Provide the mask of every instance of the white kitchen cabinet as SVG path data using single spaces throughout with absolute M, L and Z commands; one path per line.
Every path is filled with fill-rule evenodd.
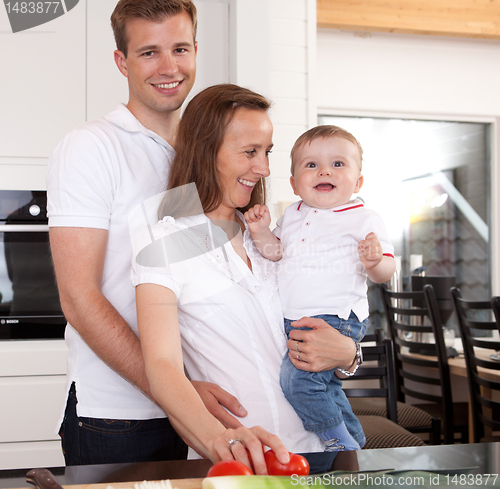
M 0 157 L 0 184 L 2 190 L 45 190 L 46 186 L 45 181 L 47 158 L 4 158 Z
M 64 374 L 52 376 L 33 376 L 0 378 L 0 389 L 2 393 L 2 401 L 0 405 L 0 416 L 2 420 L 2 428 L 0 434 L 0 443 L 10 443 L 32 441 L 58 440 L 56 432 L 58 417 L 64 401 L 66 380 Z
M 48 157 L 55 144 L 70 128 L 85 122 L 85 2 L 80 2 L 77 6 L 64 15 L 48 23 L 22 32 L 12 33 L 5 9 L 0 8 L 0 57 L 2 64 L 0 99 L 0 157 L 27 158 L 31 157 L 42 158 Z
M 58 340 L 32 340 L 34 341 L 20 340 L 0 341 L 0 378 L 11 377 L 36 376 L 44 376 L 65 375 L 66 371 L 67 349 L 64 339 Z
M 0 469 L 27 468 L 45 466 L 59 466 L 64 464 L 59 438 L 56 432 L 59 418 L 66 396 L 66 365 L 67 349 L 63 340 L 36 341 L 0 341 Z
M 230 44 L 229 37 L 229 0 L 218 1 L 210 0 L 194 0 L 198 13 L 198 20 L 197 39 L 198 43 L 197 66 L 197 71 L 196 80 L 188 99 L 189 100 L 196 94 L 205 88 L 212 85 L 229 82 L 230 60 L 229 48 Z
M 87 98 L 87 120 L 93 120 L 113 110 L 119 102 L 128 103 L 128 87 L 127 80 L 119 71 L 114 61 L 114 52 L 116 48 L 110 21 L 110 17 L 118 0 L 87 0 L 87 20 L 88 24 L 87 31 L 87 57 L 88 61 L 86 86 Z
M 60 441 L 43 441 L 39 442 L 15 443 L 0 444 L 0 469 L 25 469 L 27 471 L 33 468 L 44 467 L 59 467 L 64 466 L 64 461 L 61 449 L 61 445 Z

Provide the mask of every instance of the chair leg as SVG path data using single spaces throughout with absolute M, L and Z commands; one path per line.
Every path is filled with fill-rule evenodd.
M 469 443 L 469 431 L 468 427 L 466 427 L 461 430 L 461 443 L 465 443 L 465 444 Z
M 441 443 L 441 419 L 439 418 L 432 418 L 431 427 L 432 431 L 430 435 L 430 441 L 432 445 L 440 445 Z

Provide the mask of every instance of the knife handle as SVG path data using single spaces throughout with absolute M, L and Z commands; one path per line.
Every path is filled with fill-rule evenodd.
M 40 489 L 63 489 L 61 485 L 58 483 L 53 475 L 49 470 L 45 469 L 33 469 L 27 473 L 26 477 L 26 481 L 32 484 Z

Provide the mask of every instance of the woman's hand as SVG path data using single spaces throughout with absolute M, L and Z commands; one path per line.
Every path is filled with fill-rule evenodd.
M 356 353 L 356 347 L 354 341 L 338 332 L 336 329 L 327 324 L 323 319 L 304 317 L 292 323 L 293 327 L 307 327 L 311 330 L 299 330 L 295 329 L 290 332 L 290 338 L 287 343 L 289 357 L 292 363 L 296 368 L 307 371 L 314 372 L 333 369 L 339 367 L 347 370 L 352 366 Z
M 238 460 L 244 463 L 249 467 L 254 469 L 254 473 L 260 475 L 267 475 L 267 470 L 264 455 L 264 448 L 269 447 L 274 451 L 279 461 L 284 464 L 288 463 L 290 459 L 289 452 L 278 437 L 268 432 L 259 426 L 248 428 L 241 426 L 235 429 L 228 429 L 221 435 L 214 440 L 213 445 L 211 459 L 215 463 L 221 460 Z

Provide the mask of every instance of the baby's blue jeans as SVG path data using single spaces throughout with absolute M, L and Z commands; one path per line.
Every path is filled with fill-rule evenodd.
M 352 411 L 350 404 L 342 388 L 342 381 L 335 376 L 335 369 L 317 372 L 309 372 L 298 369 L 291 363 L 287 352 L 284 357 L 281 369 L 280 382 L 284 394 L 302 420 L 305 430 L 317 433 L 325 432 L 335 428 L 344 422 L 350 434 L 362 447 L 365 442 L 364 432 L 359 421 Z M 352 311 L 347 321 L 334 315 L 320 315 L 311 317 L 323 319 L 342 334 L 351 338 L 357 343 L 364 337 L 368 324 L 368 318 L 361 323 Z M 285 330 L 288 336 L 292 329 L 291 320 L 285 319 Z M 310 329 L 304 327 L 299 329 Z

